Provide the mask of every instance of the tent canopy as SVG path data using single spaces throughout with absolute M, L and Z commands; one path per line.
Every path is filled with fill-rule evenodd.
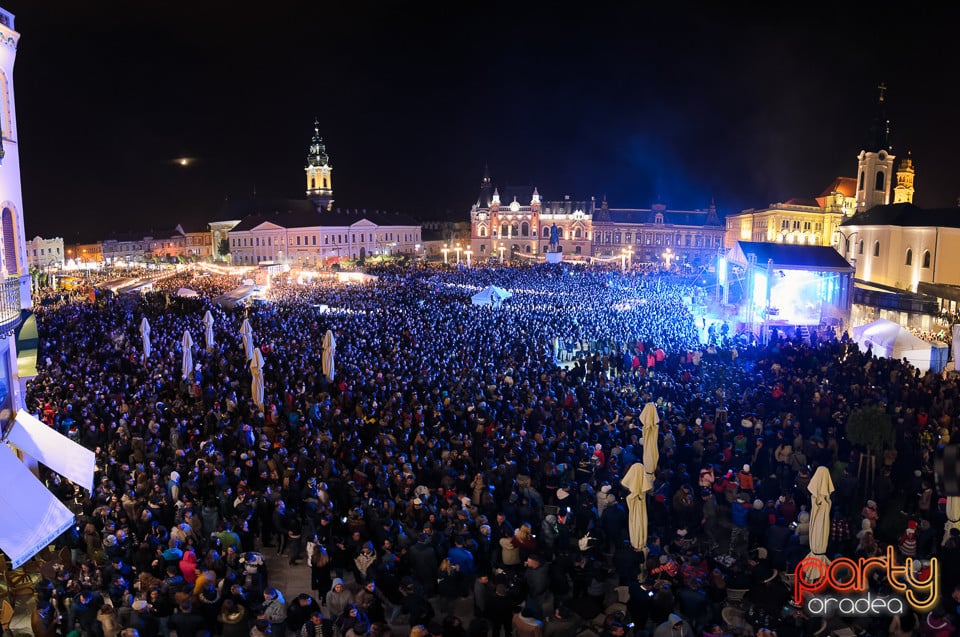
M 491 285 L 480 292 L 472 296 L 471 300 L 474 305 L 499 305 L 502 301 L 513 297 L 512 293 L 502 288 Z
M 194 290 L 184 287 L 180 287 L 177 292 L 176 295 L 180 297 L 196 297 L 200 295 Z
M 884 319 L 880 319 L 871 323 L 853 328 L 853 340 L 859 344 L 861 350 L 866 351 L 869 347 L 876 356 L 885 358 L 906 359 L 912 365 L 922 372 L 930 370 L 941 371 L 942 366 L 937 350 L 934 345 L 915 336 L 910 331 L 891 321 Z

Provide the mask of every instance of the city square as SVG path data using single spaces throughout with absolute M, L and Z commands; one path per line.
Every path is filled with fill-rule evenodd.
M 941 122 L 949 92 L 923 106 L 917 84 L 936 70 L 917 64 L 934 44 L 916 34 L 886 68 L 849 41 L 843 48 L 804 16 L 744 14 L 703 6 L 681 16 L 666 8 L 542 12 L 517 6 L 511 20 L 461 7 L 444 18 L 398 7 L 270 6 L 253 15 L 198 5 L 175 15 L 147 6 L 42 9 L 17 3 L 0 11 L 0 427 L 0 509 L 0 623 L 5 634 L 45 637 L 796 637 L 950 636 L 960 624 L 960 481 L 957 476 L 960 396 L 954 338 L 960 310 L 960 224 L 954 178 L 941 165 L 952 134 Z M 836 111 L 817 98 L 841 59 L 863 76 L 836 91 Z M 569 47 L 550 40 L 573 26 L 610 33 Z M 49 127 L 63 103 L 78 126 Z M 82 147 L 65 169 L 61 152 Z M 798 54 L 813 37 L 826 46 Z

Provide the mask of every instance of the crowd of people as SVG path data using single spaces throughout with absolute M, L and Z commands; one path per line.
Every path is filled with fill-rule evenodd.
M 28 408 L 55 429 L 97 452 L 96 488 L 90 494 L 50 473 L 45 480 L 79 516 L 76 531 L 59 539 L 76 557 L 41 587 L 34 622 L 38 636 L 110 637 L 133 629 L 141 636 L 361 637 L 401 630 L 414 636 L 600 635 L 825 635 L 836 625 L 790 603 L 789 574 L 809 552 L 810 478 L 818 466 L 829 467 L 835 484 L 829 556 L 880 556 L 889 544 L 921 567 L 938 556 L 944 599 L 930 612 L 842 620 L 866 634 L 948 635 L 959 622 L 960 536 L 944 532 L 949 522 L 933 474 L 934 450 L 955 435 L 958 381 L 864 353 L 847 340 L 788 341 L 746 347 L 721 336 L 702 344 L 703 323 L 690 312 L 704 292 L 683 276 L 543 265 L 523 267 L 383 269 L 371 285 L 273 283 L 267 300 L 228 311 L 210 300 L 230 287 L 230 276 L 205 277 L 199 298 L 180 298 L 168 291 L 190 281 L 171 280 L 139 298 L 79 295 L 69 303 L 38 305 L 39 375 L 28 386 Z M 630 542 L 624 475 L 643 455 L 639 414 L 651 402 L 660 417 L 659 461 L 648 502 L 649 542 L 640 550 Z M 866 482 L 859 449 L 844 436 L 847 418 L 855 409 L 879 405 L 894 423 L 895 443 L 883 450 L 871 485 Z M 265 551 L 282 552 L 291 568 L 310 569 L 312 590 L 277 590 L 265 566 Z M 264 405 L 256 405 L 239 325 L 248 318 L 264 361 Z M 469 295 L 492 283 L 514 293 L 499 309 L 472 305 Z M 329 329 L 337 338 L 334 379 L 323 374 L 322 341 Z M 183 331 L 193 334 L 195 370 L 182 376 Z M 202 319 L 207 310 L 214 316 L 215 342 L 207 346 Z M 145 358 L 139 326 L 148 318 L 153 352 Z M 889 594 L 890 583 L 874 576 L 871 589 Z

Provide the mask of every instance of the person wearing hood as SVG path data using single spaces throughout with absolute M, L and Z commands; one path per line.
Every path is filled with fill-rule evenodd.
M 242 605 L 238 604 L 232 599 L 225 599 L 221 607 L 217 620 L 220 629 L 219 633 L 221 637 L 248 637 L 250 633 L 249 620 L 246 610 Z
M 286 627 L 287 611 L 285 599 L 280 591 L 275 588 L 269 588 L 262 593 L 264 601 L 261 610 L 260 619 L 265 619 L 271 624 L 271 631 L 273 635 L 282 636 L 286 634 Z
M 689 623 L 676 613 L 671 613 L 668 617 L 666 621 L 663 622 L 654 630 L 653 637 L 693 637 L 693 630 Z
M 197 578 L 197 559 L 196 555 L 193 551 L 189 550 L 184 552 L 182 559 L 179 562 L 180 571 L 185 581 L 192 586 L 195 585 Z
M 345 587 L 343 579 L 334 577 L 330 591 L 326 595 L 325 603 L 328 616 L 335 618 L 341 616 L 346 609 L 353 603 L 354 597 L 352 592 Z

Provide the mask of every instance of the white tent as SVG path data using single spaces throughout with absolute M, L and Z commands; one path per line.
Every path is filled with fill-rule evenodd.
M 941 371 L 947 357 L 941 355 L 941 349 L 946 350 L 945 346 L 938 347 L 913 335 L 910 331 L 889 320 L 880 319 L 871 323 L 852 329 L 854 340 L 863 352 L 870 348 L 877 357 L 904 359 L 922 372 L 930 370 Z
M 485 305 L 497 307 L 505 300 L 513 297 L 512 293 L 496 286 L 491 285 L 480 292 L 472 296 L 471 300 L 474 305 Z
M 4 521 L 0 528 L 0 548 L 11 559 L 13 568 L 17 568 L 53 541 L 76 521 L 74 514 L 32 474 L 30 470 L 17 456 L 8 444 L 0 444 L 0 476 L 8 487 L 0 491 L 0 507 L 4 512 Z M 88 491 L 92 490 L 95 468 L 95 454 L 60 434 L 26 412 L 20 410 L 7 434 L 6 442 Z
M 190 298 L 193 297 L 198 297 L 199 295 L 195 290 L 184 287 L 180 287 L 177 292 L 176 295 L 180 297 Z

